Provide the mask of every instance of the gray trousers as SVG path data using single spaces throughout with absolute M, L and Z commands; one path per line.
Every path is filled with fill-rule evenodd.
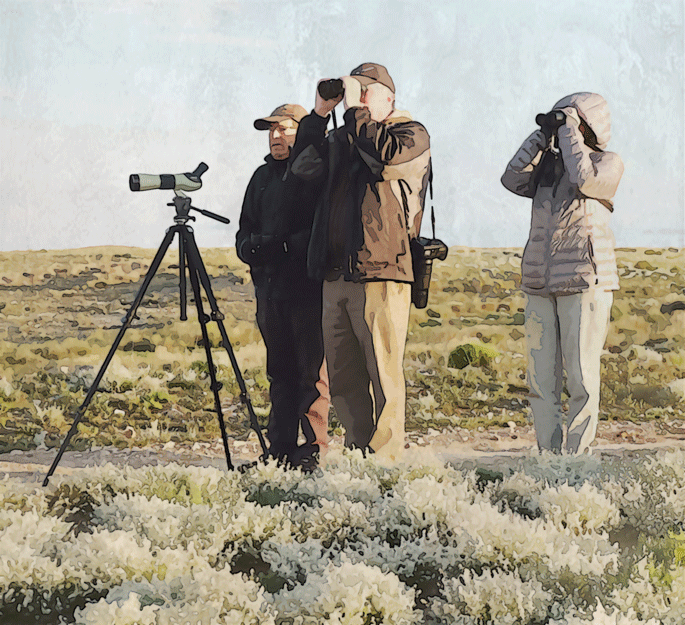
M 345 429 L 345 444 L 350 447 L 370 448 L 382 457 L 397 460 L 404 450 L 406 391 L 403 364 L 411 301 L 411 284 L 386 281 L 355 283 L 340 279 L 323 282 L 323 323 L 324 345 L 328 369 L 331 399 L 338 418 Z
M 564 368 L 569 396 L 568 425 L 565 448 L 568 453 L 577 454 L 587 451 L 596 434 L 599 412 L 600 388 L 600 359 L 608 331 L 613 295 L 612 291 L 591 289 L 580 294 L 561 296 L 527 296 L 525 325 L 528 355 L 528 384 L 530 388 L 530 404 L 533 415 L 538 445 L 541 450 L 561 451 L 563 443 L 563 416 L 561 400 Z

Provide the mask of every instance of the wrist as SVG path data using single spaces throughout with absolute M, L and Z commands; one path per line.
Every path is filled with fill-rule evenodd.
M 358 119 L 362 118 L 369 115 L 369 110 L 361 106 L 356 106 L 347 109 L 344 114 L 343 117 L 346 121 Z

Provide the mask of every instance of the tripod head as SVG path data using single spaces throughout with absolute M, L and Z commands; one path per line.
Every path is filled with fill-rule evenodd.
M 169 206 L 175 206 L 176 210 L 176 216 L 173 220 L 177 223 L 185 224 L 189 220 L 195 221 L 195 216 L 189 216 L 189 211 L 194 210 L 208 217 L 229 225 L 230 220 L 225 217 L 211 212 L 191 206 L 191 199 L 181 192 L 177 191 L 175 196 L 173 202 L 166 204 Z

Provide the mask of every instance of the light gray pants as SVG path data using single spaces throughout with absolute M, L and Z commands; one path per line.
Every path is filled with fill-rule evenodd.
M 530 403 L 534 421 L 538 445 L 541 450 L 561 451 L 563 442 L 563 415 L 561 401 L 564 368 L 569 395 L 568 428 L 565 448 L 568 453 L 579 454 L 588 449 L 596 434 L 599 412 L 600 386 L 600 359 L 608 331 L 613 295 L 611 291 L 591 289 L 580 294 L 561 296 L 527 296 L 525 327 L 528 353 L 528 384 L 530 388 Z
M 411 284 L 386 281 L 355 283 L 340 278 L 334 281 L 325 281 L 323 288 L 323 323 L 324 345 L 329 377 L 331 399 L 338 418 L 345 429 L 345 445 L 363 448 L 369 447 L 382 457 L 397 460 L 404 450 L 406 391 L 403 364 L 411 301 Z

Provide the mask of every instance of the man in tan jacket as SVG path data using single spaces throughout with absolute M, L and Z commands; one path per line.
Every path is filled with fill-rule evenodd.
M 326 136 L 328 115 L 343 98 L 342 94 L 325 100 L 317 89 L 315 110 L 301 121 L 291 159 L 293 174 L 319 185 L 320 191 L 308 253 L 309 277 L 323 279 L 323 331 L 332 402 L 346 433 L 346 445 L 372 451 L 390 459 L 398 459 L 404 448 L 406 391 L 403 364 L 413 278 L 410 239 L 419 234 L 430 169 L 429 135 L 423 125 L 395 110 L 395 86 L 385 67 L 375 63 L 363 63 L 344 78 L 344 124 Z
M 600 393 L 600 357 L 607 335 L 614 290 L 619 289 L 613 235 L 609 226 L 609 217 L 613 209 L 612 201 L 623 172 L 623 163 L 617 154 L 604 150 L 610 137 L 610 117 L 607 102 L 598 94 L 583 92 L 570 95 L 557 102 L 551 112 L 536 119 L 541 127 L 528 137 L 508 165 L 502 179 L 503 186 L 516 194 L 533 199 L 530 235 L 522 258 L 522 289 L 527 294 L 526 329 L 530 401 L 539 449 L 557 452 L 580 453 L 587 451 L 596 434 Z M 565 367 L 570 397 L 565 447 L 563 441 L 563 418 L 561 397 Z

